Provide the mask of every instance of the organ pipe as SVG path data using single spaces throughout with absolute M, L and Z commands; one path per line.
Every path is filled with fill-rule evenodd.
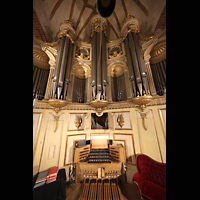
M 101 93 L 102 89 L 101 88 L 101 75 L 102 69 L 101 71 L 102 67 L 101 62 L 102 58 L 101 53 L 101 46 L 102 46 L 101 42 L 102 42 L 101 38 L 101 34 L 99 33 L 97 33 L 97 94 Z
M 33 99 L 37 93 L 38 100 L 39 99 L 43 99 L 44 95 L 47 82 L 49 71 L 49 70 L 39 68 L 35 66 L 33 66 L 34 70 L 33 77 Z
M 131 33 L 128 34 L 129 41 L 129 45 L 131 52 L 133 64 L 135 74 L 136 80 L 137 85 L 141 96 L 142 96 L 142 83 L 139 69 L 137 57 L 135 49 L 135 44 Z
M 108 84 L 107 79 L 107 65 L 106 60 L 107 62 L 106 49 L 106 40 L 105 29 L 103 32 L 102 22 L 102 18 L 99 22 L 98 20 L 99 26 L 100 28 L 92 30 L 94 31 L 92 35 L 92 60 L 91 79 L 91 84 L 92 90 L 91 92 L 92 96 L 92 100 L 95 100 L 96 97 L 98 101 L 99 100 L 100 100 L 103 94 L 103 98 L 105 101 L 106 97 L 107 85 Z
M 146 94 L 148 94 L 148 83 L 146 69 L 142 53 L 142 49 L 139 43 L 139 38 L 137 33 L 133 33 L 133 36 L 135 43 L 136 50 L 137 54 L 138 62 L 142 78 L 143 84 L 143 85 L 145 89 Z
M 107 83 L 108 85 L 107 78 L 107 64 L 106 60 L 107 62 L 106 51 L 106 38 L 104 34 L 102 34 L 102 81 L 103 87 L 102 85 L 103 89 L 103 96 L 105 101 L 105 97 L 107 94 Z
M 62 59 L 63 51 L 64 42 L 66 37 L 62 37 L 58 46 L 58 51 L 57 55 L 55 68 L 54 73 L 52 85 L 52 96 L 54 99 L 55 95 L 57 86 L 58 78 L 60 70 L 61 63 Z
M 71 40 L 71 39 L 65 36 L 62 36 L 58 48 L 58 54 L 57 56 L 55 69 L 54 76 L 52 82 L 51 93 L 53 98 L 55 98 L 55 94 L 57 89 L 57 98 L 60 99 L 60 97 L 64 96 L 64 99 L 66 99 L 67 92 L 68 88 L 68 86 L 70 83 L 70 75 L 72 59 L 72 54 L 74 45 Z
M 65 82 L 63 89 L 63 94 L 65 100 L 65 98 L 67 93 L 68 87 L 70 83 L 70 73 L 71 69 L 72 55 L 73 45 L 74 47 L 73 42 L 72 44 L 70 40 L 69 43 L 69 51 L 67 64 L 66 68 L 65 79 L 64 78 Z
M 92 99 L 93 100 L 95 100 L 96 82 L 96 56 L 97 58 L 96 54 L 97 50 L 96 52 L 96 45 L 97 39 L 96 41 L 97 35 L 97 34 L 95 31 L 92 39 L 92 63 L 91 78 L 91 83 L 92 91 L 91 89 L 92 95 L 91 93 Z
M 62 91 L 64 79 L 65 72 L 68 55 L 69 43 L 69 39 L 70 38 L 66 37 L 64 45 L 62 60 L 60 70 L 59 76 L 58 83 L 57 91 L 58 99 L 60 99 L 60 96 Z
M 135 78 L 133 70 L 132 58 L 131 58 L 129 46 L 128 42 L 128 38 L 125 38 L 125 47 L 127 60 L 129 72 L 130 78 L 131 83 L 132 81 L 133 93 L 134 91 L 134 96 L 136 96 L 136 91 Z

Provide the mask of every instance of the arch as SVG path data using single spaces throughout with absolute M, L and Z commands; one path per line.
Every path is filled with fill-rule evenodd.
M 114 77 L 118 77 L 122 75 L 126 71 L 127 63 L 125 61 L 121 60 L 117 60 L 109 64 L 107 68 L 108 76 Z
M 75 76 L 79 78 L 84 79 L 89 78 L 87 77 L 91 76 L 91 69 L 89 65 L 84 62 L 76 62 L 76 63 L 72 65 L 72 74 L 73 72 Z

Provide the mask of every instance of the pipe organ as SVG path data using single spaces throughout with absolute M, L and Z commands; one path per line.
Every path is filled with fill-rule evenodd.
M 137 96 L 141 96 L 149 94 L 155 95 L 155 87 L 159 95 L 163 95 L 166 88 L 166 54 L 163 58 L 166 48 L 166 44 L 163 36 L 164 32 L 157 36 L 157 40 L 162 40 L 156 44 L 153 35 L 149 41 L 140 35 L 139 24 L 138 20 L 132 16 L 128 16 L 123 20 L 121 30 L 121 37 L 115 41 L 110 41 L 106 34 L 109 30 L 109 26 L 107 26 L 107 20 L 99 15 L 95 15 L 90 22 L 90 26 L 91 30 L 90 34 L 91 42 L 76 41 L 77 36 L 72 23 L 68 20 L 60 24 L 60 28 L 57 36 L 58 38 L 56 50 L 51 47 L 47 49 L 57 58 L 54 61 L 55 67 L 52 71 L 52 75 L 47 75 L 49 70 L 38 68 L 36 64 L 33 68 L 33 98 L 35 98 L 37 93 L 39 99 L 43 99 L 45 90 L 47 83 L 52 83 L 48 85 L 48 96 L 44 98 L 62 99 L 70 102 L 89 103 L 92 101 L 106 100 L 110 102 L 115 101 L 125 101 Z
M 166 88 L 166 57 L 163 57 L 166 47 L 164 35 L 164 31 L 149 39 L 143 39 L 139 33 L 139 23 L 137 19 L 132 16 L 128 16 L 122 23 L 121 28 L 121 37 L 114 41 L 110 41 L 107 37 L 107 31 L 109 31 L 106 20 L 95 14 L 90 23 L 91 33 L 89 42 L 77 41 L 77 36 L 72 24 L 70 21 L 66 21 L 60 25 L 60 29 L 57 35 L 58 39 L 55 46 L 38 41 L 38 44 L 50 54 L 48 60 L 43 55 L 43 60 L 49 65 L 45 68 L 38 66 L 36 60 L 33 69 L 33 98 L 37 98 L 41 100 L 45 96 L 44 103 L 55 99 L 55 102 L 62 98 L 61 105 L 64 110 L 68 110 L 65 115 L 63 110 L 59 115 L 60 109 L 55 110 L 56 115 L 52 114 L 48 111 L 50 115 L 54 116 L 54 122 L 45 115 L 45 120 L 48 120 L 48 128 L 39 128 L 37 134 L 41 130 L 45 130 L 44 142 L 50 128 L 51 123 L 57 124 L 59 128 L 52 135 L 60 134 L 61 140 L 66 137 L 66 145 L 67 146 L 63 147 L 64 142 L 60 142 L 60 147 L 50 146 L 54 151 L 64 152 L 62 148 L 66 148 L 65 150 L 64 166 L 74 162 L 76 166 L 76 182 L 83 182 L 84 186 L 79 199 L 125 199 L 121 193 L 118 183 L 121 174 L 125 176 L 126 158 L 125 148 L 105 139 L 100 138 L 83 141 L 68 140 L 68 137 L 79 135 L 91 138 L 91 135 L 100 132 L 100 130 L 94 130 L 98 127 L 107 129 L 100 135 L 108 134 L 110 138 L 115 139 L 115 134 L 122 138 L 125 134 L 127 138 L 133 137 L 128 148 L 133 144 L 133 151 L 131 150 L 128 157 L 133 155 L 141 151 L 141 145 L 146 146 L 145 151 L 147 152 L 152 149 L 146 145 L 149 141 L 155 144 L 159 147 L 159 152 L 161 152 L 158 140 L 164 144 L 161 136 L 158 137 L 155 123 L 149 123 L 151 135 L 147 134 L 143 137 L 143 129 L 139 127 L 141 118 L 146 120 L 146 113 L 141 111 L 137 108 L 129 104 L 133 97 L 144 96 L 148 94 L 155 95 L 163 95 Z M 116 111 L 119 107 L 128 114 L 131 123 L 124 128 L 118 129 L 114 121 L 116 114 L 122 111 Z M 81 109 L 80 113 L 84 115 L 83 129 L 76 129 L 70 128 L 71 115 L 78 114 Z M 101 124 L 96 123 L 93 117 L 94 108 L 91 111 L 92 103 L 96 103 L 96 118 L 105 114 L 102 105 L 108 110 L 107 115 L 111 120 Z M 137 151 L 135 151 L 133 138 L 135 132 L 131 130 L 138 125 L 138 137 Z M 77 142 L 74 153 L 68 153 L 73 147 L 67 147 L 69 141 Z M 150 121 L 154 120 L 155 110 L 151 107 L 149 117 Z M 127 101 L 120 104 L 106 106 L 114 101 Z M 35 59 L 39 58 L 39 50 L 35 47 L 34 53 Z M 154 143 L 151 137 L 154 133 L 153 126 L 155 127 L 155 137 L 157 141 Z M 86 103 L 81 105 L 71 104 L 67 105 L 68 102 Z M 120 135 L 120 130 L 128 131 L 124 134 Z M 164 121 L 159 127 L 164 129 Z M 68 120 L 69 124 L 67 126 L 64 120 Z M 45 89 L 48 82 L 48 88 L 45 94 Z M 62 163 L 58 158 L 58 162 L 61 167 Z M 162 113 L 159 109 L 160 116 L 162 120 Z M 130 106 L 130 115 L 127 113 Z M 56 153 L 51 153 L 53 158 Z M 143 127 L 147 131 L 147 125 Z M 154 149 L 150 152 L 154 155 Z M 63 153 L 57 153 L 60 157 Z M 162 160 L 162 154 L 158 154 Z M 45 161 L 42 156 L 41 162 Z M 153 44 L 159 40 L 157 45 Z M 159 120 L 158 115 L 155 119 Z M 110 109 L 114 109 L 114 111 L 109 111 Z M 74 113 L 70 110 L 76 110 Z M 52 109 L 48 107 L 44 109 Z M 143 139 L 143 143 L 139 144 Z

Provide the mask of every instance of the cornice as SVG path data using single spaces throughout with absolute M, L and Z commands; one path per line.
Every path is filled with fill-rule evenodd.
M 133 108 L 138 108 L 138 105 L 133 104 L 131 101 L 123 101 L 119 102 L 111 102 L 103 109 L 106 110 L 118 109 Z M 87 103 L 77 103 L 73 102 L 75 103 L 69 103 L 64 107 L 60 109 L 63 110 L 90 110 L 95 112 L 95 108 L 94 108 Z M 151 103 L 148 104 L 147 107 L 150 106 L 166 105 L 166 100 L 164 96 L 157 96 L 156 98 L 155 96 Z M 36 107 L 33 108 L 35 109 L 55 109 L 49 105 L 46 100 L 38 100 L 37 103 Z

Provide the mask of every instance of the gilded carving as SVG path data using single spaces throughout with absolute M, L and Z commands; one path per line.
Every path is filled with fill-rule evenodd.
M 126 19 L 123 20 L 122 24 L 121 33 L 122 41 L 124 40 L 129 32 L 139 33 L 140 32 L 139 21 L 137 19 L 130 15 L 128 15 Z
M 65 20 L 63 24 L 62 22 L 60 25 L 60 29 L 58 34 L 57 37 L 60 38 L 64 36 L 68 37 L 71 41 L 73 43 L 75 43 L 75 41 L 77 37 L 76 33 L 73 26 L 72 22 L 68 21 L 70 20 Z
M 77 48 L 75 56 L 77 58 L 85 60 L 90 60 L 90 49 L 88 48 L 82 47 L 78 47 L 77 45 Z
M 77 129 L 81 126 L 82 120 L 81 116 L 80 115 L 76 115 L 75 120 L 74 122 L 76 127 L 77 127 Z
M 121 44 L 117 44 L 119 45 L 116 45 L 112 47 L 108 48 L 108 58 L 111 59 L 121 56 L 123 54 Z
M 56 114 L 57 115 L 55 115 L 51 113 L 54 117 L 54 121 L 53 130 L 55 133 L 58 127 L 58 122 L 59 118 L 63 113 L 63 112 L 58 115 L 57 111 Z
M 150 61 L 153 64 L 161 61 L 165 59 L 166 59 L 166 40 L 164 41 L 162 41 L 156 44 L 152 49 L 150 53 L 151 58 Z
M 96 32 L 100 32 L 101 29 L 107 37 L 107 27 L 106 29 L 107 24 L 105 20 L 103 18 L 102 19 L 100 15 L 96 15 L 93 19 L 91 23 L 91 32 L 90 37 L 93 37 L 95 31 Z
M 121 115 L 118 115 L 117 120 L 118 123 L 121 128 L 123 127 L 125 121 L 124 118 L 123 114 L 119 114 Z
M 42 69 L 49 69 L 50 65 L 49 67 L 49 58 L 47 54 L 37 45 L 33 45 L 36 47 L 33 47 L 33 65 L 34 65 Z

